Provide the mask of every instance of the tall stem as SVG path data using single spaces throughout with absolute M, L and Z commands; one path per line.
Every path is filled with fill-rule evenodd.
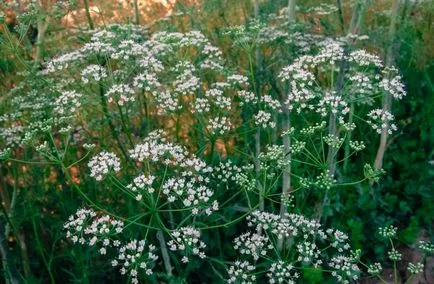
M 334 177 L 336 165 L 335 164 L 335 158 L 337 150 L 336 148 L 329 146 L 328 150 L 327 161 L 328 169 L 328 173 L 330 177 Z M 336 136 L 337 136 L 336 116 L 334 113 L 330 113 L 329 120 L 329 135 Z
M 10 225 L 0 217 L 0 256 L 2 261 L 2 265 L 3 271 L 5 277 L 5 281 L 7 284 L 11 283 L 12 284 L 19 283 L 16 276 L 15 270 L 12 265 L 8 254 L 9 250 L 7 240 L 9 233 L 7 233 L 7 227 L 10 227 Z M 5 182 L 4 183 L 2 172 L 1 173 L 2 168 L 0 166 L 0 196 L 2 201 L 0 205 L 4 211 L 3 215 L 4 214 L 6 221 L 9 217 L 9 208 L 10 206 L 9 197 Z
M 84 0 L 84 5 L 86 16 L 89 26 L 89 27 L 92 31 L 94 28 L 94 24 L 90 13 L 89 4 L 88 0 Z
M 289 162 L 285 169 L 283 170 L 282 177 L 282 201 L 280 207 L 280 216 L 282 219 L 287 211 L 287 205 L 284 200 L 288 199 L 290 188 L 291 190 L 291 163 L 290 165 L 291 157 L 290 149 L 291 143 L 291 137 L 288 135 L 284 135 L 282 138 L 283 142 L 284 152 Z M 282 122 L 282 128 L 283 132 L 290 130 L 291 126 L 290 116 L 290 112 L 288 108 L 284 108 L 284 114 Z M 280 252 L 283 246 L 283 239 L 279 239 L 277 247 Z
M 136 0 L 134 0 L 135 17 L 135 24 L 138 25 L 140 24 L 140 14 L 138 5 L 138 1 Z
M 290 162 L 287 167 L 283 170 L 282 177 L 282 199 L 286 200 L 289 194 L 291 187 L 291 167 Z M 286 107 L 284 100 L 282 104 L 284 106 L 282 124 L 283 133 L 290 130 L 291 126 L 289 106 L 290 101 Z M 288 23 L 295 23 L 296 19 L 296 0 L 288 0 Z M 288 135 L 284 135 L 282 138 L 284 152 L 287 157 L 288 161 L 291 161 L 291 155 L 290 151 L 291 141 L 291 137 Z M 287 211 L 287 205 L 283 201 L 280 206 L 280 217 L 283 217 Z M 283 246 L 283 241 L 282 239 L 278 241 L 278 251 L 281 251 Z M 285 98 L 282 96 L 282 101 Z
M 8 253 L 7 239 L 6 239 L 4 234 L 2 232 L 0 235 L 0 255 L 2 259 L 2 264 L 5 276 L 5 282 L 9 284 L 19 284 L 18 280 L 13 271 L 13 267 L 12 267 Z M 5 228 L 3 219 L 0 219 L 0 231 L 2 231 L 3 232 Z
M 112 137 L 116 140 L 121 151 L 126 160 L 130 160 L 126 150 L 120 140 L 118 131 L 116 129 L 111 118 L 111 116 L 108 110 L 107 102 L 104 93 L 104 88 L 101 82 L 99 85 L 100 97 L 100 99 L 104 115 L 109 125 L 111 131 Z
M 255 141 L 255 161 L 254 159 L 256 174 L 258 187 L 260 194 L 260 205 L 259 209 L 264 211 L 264 193 L 265 195 L 264 188 L 260 182 L 261 167 L 259 159 L 261 142 L 260 141 L 260 129 L 259 125 L 256 129 L 255 136 L 254 135 Z
M 364 2 L 366 1 L 356 1 L 355 6 L 353 10 L 352 16 L 349 29 L 348 32 L 350 34 L 359 34 L 360 29 L 363 17 L 362 16 L 365 9 L 365 5 L 367 5 L 368 4 Z
M 160 243 L 160 247 L 166 272 L 169 277 L 172 276 L 172 267 L 166 244 L 163 233 L 161 230 L 159 230 L 156 235 L 156 236 Z
M 291 166 L 289 162 L 288 165 L 284 170 L 282 176 L 282 198 L 288 196 L 291 186 Z M 284 135 L 282 139 L 285 153 L 288 161 L 291 161 L 291 154 L 290 150 L 291 142 L 291 137 L 288 135 Z M 284 109 L 284 115 L 282 123 L 282 128 L 283 132 L 289 131 L 291 127 L 290 114 L 289 109 Z M 280 216 L 283 217 L 287 210 L 287 206 L 283 201 L 280 208 Z
M 343 173 L 346 174 L 348 170 L 348 166 L 349 160 L 347 157 L 349 157 L 351 149 L 350 147 L 350 143 L 352 136 L 352 131 L 349 131 L 347 135 L 347 137 L 344 152 L 344 160 L 345 158 L 343 165 Z M 348 119 L 349 124 L 352 124 L 354 117 L 354 107 L 355 109 L 354 103 L 351 103 L 350 108 L 349 117 L 349 121 Z
M 288 5 L 287 10 L 288 8 L 288 21 L 291 22 L 295 22 L 296 18 L 296 0 L 288 0 Z
M 260 176 L 261 170 L 260 163 L 258 158 L 261 150 L 261 128 L 262 127 L 258 126 L 255 133 L 255 149 L 254 153 L 255 155 L 254 160 L 257 179 L 258 188 L 260 193 L 260 210 L 264 210 L 264 189 L 260 182 Z M 260 98 L 260 94 L 259 79 L 257 75 L 256 77 L 250 62 L 250 68 L 252 75 L 255 93 L 258 100 L 258 109 L 259 111 Z M 260 50 L 259 46 L 256 42 L 255 51 L 255 56 L 256 74 L 260 73 L 262 69 L 262 64 Z M 255 19 L 259 21 L 259 0 L 254 0 L 254 7 Z
M 339 17 L 340 24 L 342 32 L 346 31 L 345 30 L 344 18 L 343 13 L 342 0 L 337 0 L 338 13 Z
M 387 47 L 386 67 L 392 67 L 394 62 L 394 49 L 395 41 L 394 39 L 396 32 L 397 21 L 399 8 L 399 0 L 393 0 L 392 7 L 391 21 L 389 28 L 389 38 L 390 42 L 388 48 Z M 388 129 L 388 124 L 386 121 L 386 127 L 382 128 L 379 146 L 378 147 L 376 156 L 374 164 L 374 169 L 381 169 L 383 166 L 383 161 L 385 153 L 387 147 Z M 392 99 L 390 94 L 387 92 L 383 100 L 383 110 L 386 111 L 391 112 L 392 106 Z
M 348 32 L 348 34 L 360 34 L 361 25 L 363 17 L 363 13 L 367 4 L 363 1 L 357 1 L 354 8 Z M 348 170 L 349 159 L 346 158 L 350 156 L 350 143 L 352 136 L 352 131 L 349 131 L 345 143 L 344 158 L 345 158 L 343 166 L 343 173 L 346 174 Z M 350 107 L 349 118 L 349 123 L 351 124 L 354 118 L 355 104 L 351 103 Z
M 49 15 L 45 15 L 42 17 L 38 17 L 37 24 L 37 29 L 38 31 L 36 43 L 35 62 L 36 64 L 40 64 L 43 60 L 44 53 L 44 49 L 45 35 L 50 21 L 50 17 Z M 43 14 L 43 6 L 41 1 L 37 1 L 36 3 L 40 14 Z

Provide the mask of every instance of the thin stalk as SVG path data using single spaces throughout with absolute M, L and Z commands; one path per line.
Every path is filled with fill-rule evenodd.
M 348 51 L 345 49 L 341 59 L 338 77 L 336 81 L 335 91 L 337 95 L 340 95 L 344 85 L 344 81 L 345 71 L 347 67 L 347 63 L 345 59 L 345 55 Z M 327 158 L 328 174 L 330 178 L 334 178 L 336 170 L 336 157 L 338 149 L 333 147 L 329 146 L 328 151 Z M 339 138 L 339 134 L 336 123 L 336 115 L 332 112 L 330 112 L 329 121 L 329 125 L 328 129 L 329 131 L 329 135 L 336 136 L 334 137 Z M 325 205 L 329 203 L 328 194 L 328 190 L 326 190 L 322 203 L 321 207 L 319 209 L 319 216 L 318 220 L 321 220 L 322 214 L 324 210 Z M 333 87 L 334 82 L 331 86 Z M 333 76 L 333 69 L 332 74 Z
M 291 22 L 295 22 L 296 18 L 296 0 L 288 0 L 288 7 L 287 5 L 288 13 L 288 21 Z
M 0 172 L 0 195 L 2 202 L 0 205 L 3 210 L 3 212 L 6 222 L 4 222 L 3 218 L 0 218 L 0 254 L 2 261 L 3 271 L 6 284 L 12 284 L 19 283 L 16 274 L 14 267 L 11 265 L 11 261 L 8 253 L 9 251 L 7 239 L 9 235 L 8 228 L 12 228 L 15 233 L 15 229 L 9 217 L 8 207 L 10 209 L 9 195 L 3 177 L 2 173 Z M 3 169 L 0 166 L 0 171 Z
M 89 27 L 92 31 L 94 28 L 94 24 L 90 13 L 89 4 L 88 0 L 84 0 L 84 5 L 86 16 L 89 26 Z
M 335 159 L 336 154 L 337 150 L 333 147 L 329 146 L 328 150 L 327 161 L 328 169 L 328 173 L 330 177 L 334 177 L 336 168 Z M 330 135 L 337 136 L 336 116 L 334 113 L 330 113 L 329 120 L 329 133 Z
M 398 275 L 397 264 L 395 260 L 393 260 L 393 271 L 394 283 L 397 284 L 398 282 Z M 389 238 L 389 241 L 391 245 L 393 251 L 394 250 L 395 250 L 393 242 L 391 238 Z
M 156 236 L 160 243 L 160 247 L 166 272 L 169 277 L 172 276 L 172 269 L 173 269 L 171 264 L 170 259 L 167 248 L 163 233 L 161 230 L 158 230 Z
M 117 104 L 120 115 L 121 120 L 121 124 L 123 129 L 126 134 L 131 147 L 134 147 L 134 144 L 132 140 L 130 130 L 128 126 L 127 125 L 127 120 L 124 114 L 120 105 L 118 104 Z
M 391 20 L 389 28 L 389 34 L 388 34 L 390 42 L 387 51 L 386 63 L 386 67 L 390 67 L 393 66 L 394 61 L 395 33 L 396 35 L 398 13 L 399 9 L 399 0 L 393 0 L 392 5 L 392 9 Z M 382 128 L 380 140 L 374 164 L 374 169 L 381 169 L 383 166 L 383 161 L 386 149 L 387 149 L 388 128 L 388 124 L 386 121 L 386 127 Z M 390 112 L 392 108 L 392 99 L 390 94 L 387 92 L 383 100 L 383 110 Z
M 37 29 L 38 31 L 36 43 L 35 62 L 36 64 L 40 64 L 43 60 L 44 53 L 44 49 L 45 35 L 50 22 L 50 17 L 51 16 L 47 15 L 43 17 L 38 17 L 37 24 Z M 37 3 L 38 9 L 40 13 L 41 14 L 43 7 L 42 2 L 40 1 L 35 2 Z
M 337 95 L 340 95 L 344 85 L 344 81 L 345 73 L 347 66 L 347 61 L 345 60 L 345 56 L 348 51 L 345 47 L 341 60 L 339 68 L 339 72 L 338 77 L 336 81 L 335 91 Z M 328 173 L 330 177 L 334 177 L 336 168 L 335 158 L 338 150 L 332 147 L 329 147 L 327 157 Z M 339 134 L 336 123 L 336 115 L 331 111 L 329 118 L 329 134 L 337 137 L 338 139 Z M 332 73 L 333 76 L 333 70 Z
M 18 188 L 18 179 L 16 171 L 11 168 L 13 173 L 14 178 L 14 182 L 12 196 L 11 200 L 9 202 L 9 197 L 7 191 L 5 197 L 4 194 L 0 194 L 4 203 L 5 208 L 5 213 L 9 221 L 6 225 L 5 230 L 5 237 L 8 238 L 11 230 L 12 230 L 17 240 L 18 246 L 19 246 L 22 259 L 22 264 L 25 276 L 30 278 L 31 272 L 27 246 L 25 240 L 25 236 L 23 231 L 13 225 L 13 221 L 15 213 L 15 204 L 16 206 L 19 191 Z M 5 182 L 1 179 L 0 189 L 0 193 L 3 193 L 3 188 L 6 190 Z
M 282 178 L 282 199 L 288 197 L 291 186 L 291 166 L 289 162 L 283 171 Z M 290 112 L 288 108 L 284 108 L 284 115 L 282 123 L 282 128 L 283 132 L 290 130 L 291 126 L 290 116 Z M 290 150 L 291 142 L 291 138 L 289 135 L 285 135 L 282 137 L 284 150 L 288 160 L 291 161 L 291 155 Z M 287 211 L 287 205 L 283 201 L 280 207 L 280 217 L 282 218 Z M 281 251 L 283 244 L 283 240 L 278 240 L 278 251 Z
M 365 6 L 368 4 L 364 2 L 366 1 L 356 1 L 351 20 L 350 25 L 348 32 L 350 34 L 359 34 L 363 17 L 362 18 L 365 8 Z
M 256 173 L 258 181 L 257 183 L 260 191 L 260 207 L 259 205 L 260 210 L 264 210 L 264 193 L 265 195 L 264 189 L 259 180 L 259 178 L 261 171 L 260 163 L 258 158 L 261 150 L 261 129 L 259 125 L 256 130 L 254 138 L 255 144 L 255 158 L 254 160 Z M 259 45 L 257 43 L 255 46 L 255 63 L 257 72 L 261 72 L 262 68 L 262 63 Z M 260 95 L 258 77 L 254 73 L 250 59 L 250 66 L 251 74 L 253 78 L 254 89 L 256 93 L 258 100 L 258 105 L 260 102 Z M 254 7 L 255 19 L 259 21 L 259 0 L 254 0 Z
M 32 214 L 32 225 L 35 237 L 37 248 L 45 266 L 50 278 L 51 283 L 56 283 L 54 279 L 54 277 L 51 271 L 51 269 L 50 265 L 45 256 L 45 252 L 43 250 L 43 246 L 41 242 L 39 237 L 36 223 L 34 214 Z
M 343 171 L 344 175 L 347 173 L 348 169 L 348 165 L 349 161 L 348 157 L 350 156 L 350 152 L 351 150 L 349 142 L 351 141 L 352 135 L 352 131 L 349 131 L 347 134 L 346 144 L 345 145 L 344 154 Z M 350 107 L 349 118 L 349 123 L 350 125 L 353 121 L 354 115 L 354 103 L 351 103 Z
M 363 1 L 356 1 L 351 20 L 350 26 L 347 34 L 359 34 L 363 17 L 362 17 L 367 4 Z M 348 165 L 349 161 L 348 157 L 350 156 L 350 147 L 349 143 L 352 137 L 352 130 L 348 134 L 348 138 L 345 143 L 344 155 L 344 159 L 343 170 L 344 176 L 348 171 Z M 349 124 L 353 123 L 355 106 L 353 101 L 350 106 L 349 119 Z
M 135 24 L 138 25 L 140 24 L 140 13 L 138 5 L 138 1 L 136 0 L 134 0 L 135 17 Z
M 343 32 L 345 31 L 345 26 L 343 13 L 342 0 L 337 0 L 337 4 L 338 10 L 339 20 L 342 33 Z
M 117 141 L 119 147 L 126 160 L 130 160 L 126 150 L 120 140 L 118 131 L 116 129 L 112 121 L 111 116 L 108 110 L 107 102 L 104 93 L 104 88 L 102 84 L 100 83 L 99 85 L 100 99 L 103 111 L 105 118 L 107 121 L 111 130 L 111 134 L 113 138 Z
M 20 230 L 18 233 L 18 242 L 22 259 L 23 268 L 24 270 L 24 274 L 26 277 L 30 277 L 31 275 L 31 271 L 29 258 L 28 251 L 26 243 L 25 235 L 23 230 Z
M 257 130 L 254 137 L 255 141 L 255 159 L 254 159 L 256 175 L 258 180 L 257 181 L 258 186 L 260 193 L 260 197 L 259 195 L 260 200 L 260 204 L 259 208 L 260 210 L 264 210 L 264 193 L 265 195 L 264 189 L 259 180 L 260 172 L 261 174 L 261 167 L 259 159 L 261 143 L 260 138 L 260 127 L 257 127 Z
M 291 165 L 290 164 L 283 170 L 282 177 L 282 193 L 281 198 L 286 198 L 289 194 L 291 187 Z M 296 0 L 288 0 L 288 7 L 287 5 L 288 13 L 288 21 L 290 24 L 296 22 Z M 291 126 L 290 116 L 289 105 L 284 109 L 283 113 L 282 128 L 283 132 L 290 130 Z M 288 135 L 284 135 L 282 138 L 283 142 L 284 152 L 290 162 L 291 160 L 291 155 L 290 151 L 291 141 L 291 137 Z M 287 210 L 287 205 L 282 201 L 280 208 L 280 217 L 283 217 Z M 277 248 L 279 252 L 282 250 L 283 244 L 283 239 L 278 240 Z
M 0 235 L 0 255 L 2 259 L 2 264 L 5 278 L 5 282 L 8 284 L 18 284 L 19 282 L 15 274 L 16 274 L 14 270 L 9 257 L 8 254 L 9 249 L 8 249 L 6 236 L 2 233 Z M 3 219 L 0 219 L 0 231 L 4 232 L 5 228 Z

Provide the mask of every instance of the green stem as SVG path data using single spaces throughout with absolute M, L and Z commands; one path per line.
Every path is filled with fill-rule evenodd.
M 94 28 L 94 24 L 90 13 L 89 4 L 88 0 L 84 0 L 84 5 L 86 16 L 89 26 L 89 27 L 92 31 Z
M 344 152 L 344 157 L 349 157 L 350 155 L 350 144 L 352 136 L 352 131 L 349 131 L 347 135 L 348 137 L 347 136 Z M 353 121 L 354 111 L 354 103 L 351 103 L 350 108 L 349 116 L 349 120 L 348 122 L 350 125 Z M 343 171 L 344 175 L 346 174 L 348 170 L 348 166 L 349 160 L 348 158 L 345 158 L 343 165 Z
M 134 0 L 135 17 L 135 24 L 138 25 L 140 24 L 140 14 L 138 5 L 138 1 L 136 0 Z
M 118 131 L 116 129 L 111 118 L 111 116 L 108 110 L 108 107 L 106 99 L 104 93 L 104 87 L 101 82 L 99 85 L 100 98 L 101 104 L 105 118 L 108 123 L 111 130 L 111 134 L 114 139 L 116 140 L 121 151 L 126 160 L 129 160 L 129 157 L 123 145 L 120 140 Z
M 54 279 L 54 277 L 51 271 L 50 265 L 49 264 L 45 256 L 45 252 L 43 251 L 43 247 L 39 238 L 39 237 L 36 225 L 35 218 L 34 214 L 32 214 L 32 225 L 35 237 L 37 248 L 45 266 L 47 270 L 52 284 L 56 283 Z

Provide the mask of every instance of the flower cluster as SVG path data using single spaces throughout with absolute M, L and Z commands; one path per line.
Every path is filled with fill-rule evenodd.
M 146 251 L 146 241 L 142 240 L 138 241 L 137 240 L 133 240 L 128 243 L 118 248 L 118 254 L 116 259 L 112 260 L 112 266 L 116 267 L 120 265 L 120 273 L 123 275 L 128 275 L 131 279 L 131 283 L 135 284 L 139 283 L 138 279 L 139 271 L 142 270 L 144 271 L 146 275 L 150 275 L 154 272 L 152 270 L 155 265 L 155 263 L 158 259 L 158 257 L 155 253 L 156 249 L 154 245 L 148 245 Z
M 254 117 L 255 124 L 263 128 L 268 128 L 266 127 L 274 128 L 276 127 L 276 123 L 272 120 L 272 116 L 271 113 L 260 110 Z
M 363 141 L 353 141 L 355 140 L 349 142 L 349 144 L 350 148 L 357 152 L 360 151 L 364 150 L 366 147 Z
M 336 270 L 332 272 L 332 276 L 336 277 L 339 283 L 343 283 L 348 284 L 352 281 L 356 281 L 360 278 L 358 276 L 360 272 L 360 270 L 350 257 L 344 256 L 339 255 L 339 256 L 334 257 L 330 260 L 329 265 L 332 268 Z
M 318 104 L 318 112 L 324 117 L 331 113 L 337 117 L 340 123 L 344 124 L 344 117 L 350 110 L 350 109 L 347 102 L 341 97 L 336 95 L 330 94 L 328 94 L 320 100 Z
M 376 262 L 377 263 L 374 263 L 368 266 L 368 270 L 367 270 L 369 274 L 376 275 L 380 274 L 382 270 L 382 267 L 380 263 Z
M 256 277 L 253 272 L 255 270 L 255 266 L 250 263 L 251 262 L 245 261 L 235 261 L 234 265 L 230 266 L 227 272 L 229 276 L 229 279 L 227 279 L 227 283 L 234 283 L 251 284 L 255 283 L 256 279 Z
M 398 127 L 394 124 L 390 122 L 394 120 L 394 116 L 389 112 L 385 110 L 381 109 L 375 109 L 368 113 L 367 115 L 369 119 L 368 121 L 367 121 L 370 126 L 379 134 L 381 134 L 383 130 L 387 130 L 388 134 L 392 134 L 392 131 L 396 131 Z
M 156 177 L 152 175 L 146 176 L 142 174 L 133 179 L 133 183 L 130 184 L 126 187 L 130 190 L 136 195 L 136 200 L 140 201 L 142 199 L 143 195 L 142 196 L 142 191 L 146 190 L 148 193 L 152 194 L 155 190 L 153 186 L 152 186 Z
M 64 91 L 66 92 L 62 92 L 60 96 L 55 100 L 54 105 L 54 112 L 61 116 L 64 115 L 70 115 L 74 113 L 81 105 L 81 100 L 82 94 L 78 93 L 74 91 Z
M 106 254 L 106 248 L 110 246 L 116 247 L 120 245 L 120 241 L 112 238 L 116 235 L 122 233 L 124 225 L 122 221 L 115 220 L 108 215 L 104 215 L 100 217 L 97 216 L 96 212 L 90 209 L 79 209 L 75 214 L 70 216 L 68 220 L 64 225 L 64 227 L 67 231 L 66 236 L 74 243 L 86 244 L 92 246 L 99 244 L 102 246 L 98 251 L 102 254 Z
M 90 82 L 98 82 L 107 77 L 107 74 L 105 68 L 99 65 L 91 64 L 93 65 L 89 65 L 85 68 L 82 70 L 81 75 L 82 82 L 86 84 Z
M 184 263 L 188 263 L 191 255 L 195 255 L 202 259 L 206 258 L 204 250 L 206 246 L 204 242 L 200 240 L 200 232 L 196 229 L 192 227 L 183 227 L 171 233 L 172 240 L 170 240 L 167 244 L 170 250 L 175 251 L 179 251 L 183 256 L 181 260 Z
M 397 228 L 391 225 L 390 226 L 382 227 L 379 228 L 379 232 L 380 236 L 387 239 L 387 238 L 391 238 L 395 237 L 397 232 Z
M 187 156 L 187 151 L 180 146 L 166 141 L 163 131 L 153 131 L 145 138 L 141 144 L 137 144 L 133 149 L 129 151 L 130 157 L 134 160 L 141 162 L 147 161 L 152 162 L 161 162 L 167 165 L 177 165 L 181 163 Z
M 225 162 L 221 162 L 216 166 L 213 167 L 213 169 L 212 176 L 216 179 L 217 183 L 226 183 L 230 181 L 236 182 L 234 181 L 238 180 L 236 178 L 237 174 L 241 173 L 242 169 L 233 163 L 230 159 Z
M 162 194 L 166 196 L 169 203 L 180 200 L 183 207 L 191 209 L 192 213 L 195 215 L 199 214 L 202 210 L 208 215 L 218 210 L 218 202 L 211 199 L 214 193 L 208 186 L 210 179 L 209 175 L 213 170 L 205 162 L 193 155 L 189 155 L 187 150 L 181 146 L 167 141 L 162 131 L 153 131 L 143 140 L 142 144 L 135 145 L 134 149 L 129 151 L 130 157 L 134 160 L 148 164 L 153 163 L 157 166 L 162 165 L 166 172 L 170 169 L 174 176 L 161 181 L 160 187 Z M 138 191 L 146 189 L 148 193 L 153 193 L 155 190 L 152 185 L 156 177 L 151 175 L 147 177 L 143 176 L 137 177 L 132 184 L 127 186 L 136 196 L 137 201 L 142 199 L 142 193 Z
M 388 252 L 388 256 L 390 260 L 395 261 L 400 261 L 402 258 L 402 254 L 398 252 L 395 248 L 393 248 L 389 251 Z
M 247 232 L 235 238 L 234 243 L 234 249 L 239 251 L 243 255 L 251 255 L 255 261 L 259 259 L 260 256 L 266 255 L 267 251 L 274 248 L 269 241 L 268 237 L 263 235 L 257 234 L 258 233 Z
M 427 254 L 433 254 L 434 252 L 434 244 L 429 242 L 423 241 L 419 241 L 418 246 L 419 249 L 423 252 Z
M 387 92 L 394 98 L 397 99 L 401 99 L 406 95 L 406 91 L 405 91 L 401 76 L 398 75 L 390 79 L 389 78 L 385 78 L 380 82 L 379 86 Z
M 307 238 L 309 235 L 314 236 L 318 235 L 321 239 L 325 239 L 326 235 L 324 231 L 320 229 L 321 225 L 317 221 L 308 219 L 301 215 L 293 214 L 285 214 L 285 218 L 282 218 L 278 215 L 266 212 L 259 211 L 255 211 L 247 217 L 249 227 L 255 225 L 259 228 L 269 231 L 275 235 L 279 239 L 288 238 L 301 235 Z
M 286 167 L 286 166 L 290 164 L 290 160 L 287 156 L 288 153 L 285 153 L 284 147 L 280 145 L 267 145 L 267 147 L 266 151 L 259 154 L 258 158 L 261 163 L 261 167 L 266 168 L 270 167 L 270 165 L 275 167 L 278 169 L 282 169 Z
M 129 86 L 125 84 L 118 84 L 110 87 L 108 91 L 105 94 L 106 97 L 108 97 L 108 103 L 115 102 L 119 105 L 122 106 L 126 103 L 135 101 L 135 97 L 133 96 L 134 92 L 134 90 Z
M 296 273 L 294 266 L 291 264 L 286 263 L 280 260 L 280 261 L 271 264 L 271 265 L 268 271 L 267 275 L 270 284 L 279 283 L 295 284 L 300 275 L 297 271 Z
M 119 172 L 120 170 L 120 161 L 118 157 L 113 153 L 109 152 L 102 152 L 95 156 L 89 161 L 88 166 L 89 167 L 91 172 L 90 176 L 95 178 L 97 181 L 101 181 L 110 171 Z
M 422 273 L 424 270 L 424 264 L 420 262 L 415 263 L 417 264 L 409 263 L 408 266 L 408 270 L 411 274 L 415 274 Z
M 356 263 L 356 259 L 350 255 L 346 255 L 350 248 L 348 236 L 341 231 L 332 229 L 323 230 L 318 222 L 314 220 L 310 220 L 301 215 L 287 213 L 283 216 L 261 211 L 256 211 L 247 217 L 249 226 L 256 226 L 256 230 L 264 230 L 269 234 L 273 235 L 283 242 L 290 239 L 295 245 L 295 249 L 297 253 L 295 256 L 297 262 L 304 263 L 304 265 L 311 264 L 315 267 L 322 267 L 325 263 L 331 268 L 333 276 L 341 283 L 347 283 L 358 279 L 359 269 Z M 329 255 L 330 259 L 324 256 L 326 250 L 331 248 L 335 251 L 336 255 Z
M 350 104 L 354 109 L 359 105 L 373 106 L 377 102 L 378 94 L 389 95 L 396 99 L 401 99 L 405 96 L 405 92 L 401 76 L 390 78 L 390 74 L 396 70 L 384 67 L 379 57 L 364 50 L 355 50 L 345 54 L 341 41 L 328 39 L 321 41 L 319 52 L 314 55 L 303 55 L 298 58 L 290 65 L 283 68 L 278 77 L 283 81 L 287 81 L 291 85 L 284 104 L 291 112 L 294 108 L 297 112 L 306 111 L 314 111 L 325 117 L 333 114 L 343 126 L 345 124 L 346 116 L 350 111 Z M 387 126 L 389 120 L 393 120 L 393 115 L 373 109 L 368 115 L 371 119 L 368 123 L 379 133 Z M 343 83 L 334 77 L 340 74 L 344 78 Z M 396 130 L 396 125 L 391 124 L 389 131 Z M 340 69 L 346 64 L 350 65 L 344 70 Z M 331 76 L 330 80 L 323 80 Z
M 222 135 L 229 132 L 231 130 L 232 126 L 232 125 L 228 118 L 226 117 L 215 117 L 209 121 L 209 123 L 207 126 L 208 131 L 212 134 L 214 135 L 218 134 Z

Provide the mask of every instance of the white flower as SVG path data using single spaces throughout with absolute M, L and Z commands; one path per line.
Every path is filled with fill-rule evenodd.
M 142 174 L 133 179 L 133 183 L 129 184 L 126 188 L 132 191 L 132 193 L 136 195 L 136 200 L 139 201 L 141 200 L 143 196 L 141 193 L 145 190 L 149 193 L 151 194 L 155 192 L 155 188 L 152 186 L 154 181 L 155 181 L 156 177 L 152 175 L 144 176 L 146 175 Z
M 269 273 L 267 273 L 267 277 L 269 278 L 269 283 L 271 284 L 278 283 L 282 283 L 295 284 L 300 275 L 296 272 L 294 271 L 295 269 L 293 265 L 291 264 L 286 263 L 280 260 L 277 262 L 272 263 L 269 269 Z
M 117 240 L 113 238 L 116 235 L 122 233 L 125 224 L 121 221 L 114 219 L 108 215 L 97 217 L 97 215 L 92 209 L 79 209 L 75 214 L 70 216 L 68 220 L 64 225 L 64 227 L 67 231 L 66 236 L 75 243 L 86 244 L 90 246 L 101 246 L 98 251 L 103 255 L 107 253 L 107 248 L 111 246 L 116 246 Z
M 120 161 L 118 157 L 113 153 L 106 152 L 102 152 L 95 156 L 89 161 L 88 165 L 91 171 L 91 172 L 90 176 L 95 178 L 97 181 L 101 181 L 110 171 L 119 172 L 120 170 Z
M 195 255 L 202 259 L 206 257 L 205 256 L 204 250 L 206 246 L 204 242 L 200 240 L 200 232 L 196 229 L 192 227 L 183 227 L 171 233 L 172 240 L 170 240 L 167 244 L 170 250 L 175 251 L 179 251 L 183 255 L 182 260 L 183 264 L 189 262 L 189 258 L 191 255 Z
M 60 115 L 71 115 L 81 106 L 81 102 L 82 94 L 78 93 L 75 91 L 65 91 L 55 100 L 54 105 L 54 112 L 55 112 Z
M 131 102 L 136 100 L 133 96 L 134 94 L 134 90 L 129 86 L 125 84 L 118 84 L 116 85 L 112 85 L 109 90 L 105 93 L 105 96 L 108 97 L 108 102 L 110 103 L 115 102 L 121 106 L 122 106 L 127 102 Z
M 93 64 L 88 66 L 81 72 L 82 78 L 82 82 L 86 84 L 90 82 L 88 81 L 93 81 L 98 82 L 107 77 L 107 74 L 105 68 L 99 65 L 97 65 Z
M 379 85 L 384 91 L 389 93 L 393 98 L 397 99 L 401 99 L 406 95 L 406 91 L 405 91 L 401 76 L 398 75 L 390 79 L 389 78 L 385 78 L 381 81 Z
M 207 128 L 210 133 L 214 135 L 222 135 L 230 131 L 232 127 L 232 125 L 228 117 L 216 117 L 211 119 L 210 118 L 209 124 L 208 122 Z
M 417 264 L 409 263 L 408 266 L 408 270 L 411 274 L 415 274 L 422 273 L 424 270 L 424 264 L 420 262 L 415 263 Z
M 266 236 L 255 233 L 248 232 L 241 235 L 234 240 L 234 249 L 245 255 L 251 255 L 254 260 L 258 260 L 260 256 L 262 256 L 266 254 L 268 250 L 272 249 L 273 247 L 269 241 L 268 237 Z
M 385 110 L 381 109 L 376 109 L 371 111 L 367 115 L 369 119 L 368 118 L 367 123 L 379 134 L 381 134 L 382 130 L 387 130 L 388 134 L 392 134 L 392 131 L 397 131 L 397 127 L 394 123 L 390 123 L 394 120 L 394 116 L 389 112 Z
M 357 265 L 350 257 L 342 256 L 344 255 L 339 255 L 334 257 L 330 260 L 328 264 L 335 271 L 331 274 L 338 280 L 339 283 L 349 283 L 348 279 L 352 281 L 356 281 L 360 272 L 360 270 Z
M 138 283 L 138 278 L 142 270 L 146 275 L 152 275 L 152 270 L 155 266 L 155 262 L 158 260 L 158 256 L 154 253 L 156 249 L 154 245 L 146 245 L 146 240 L 133 240 L 118 248 L 118 254 L 115 260 L 112 261 L 112 266 L 120 266 L 120 272 L 123 276 L 128 273 L 131 278 L 132 283 Z
M 236 283 L 251 284 L 255 283 L 256 279 L 256 277 L 254 274 L 255 266 L 250 263 L 251 262 L 245 261 L 237 261 L 233 264 L 235 265 L 230 266 L 227 272 L 229 276 L 229 279 L 227 279 L 227 283 Z
M 276 127 L 276 123 L 270 119 L 272 119 L 272 117 L 271 113 L 260 110 L 254 117 L 254 119 L 255 125 L 260 126 L 263 128 L 268 128 L 266 127 L 274 128 Z

